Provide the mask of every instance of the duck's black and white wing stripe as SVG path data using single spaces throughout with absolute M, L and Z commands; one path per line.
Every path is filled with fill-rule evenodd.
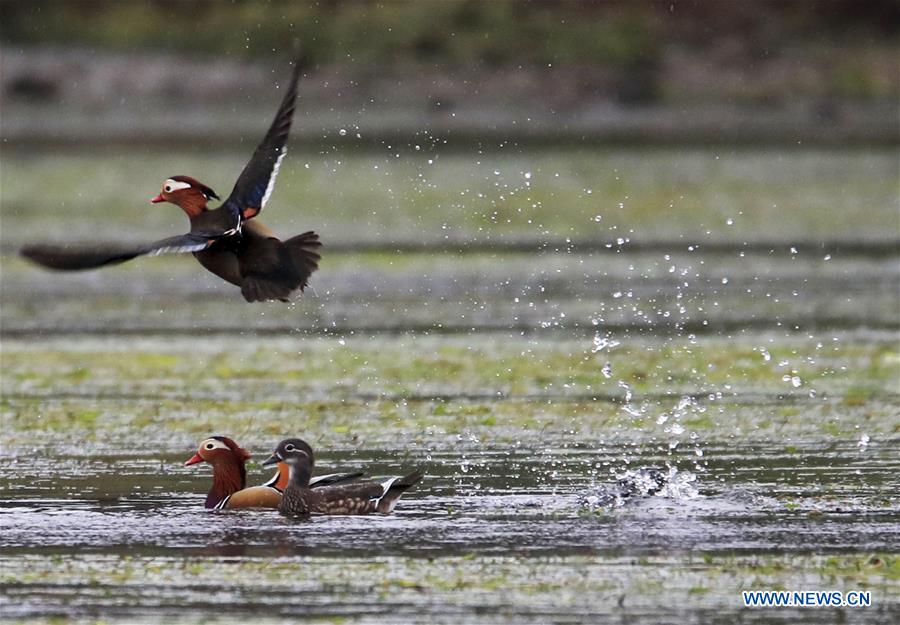
M 334 473 L 315 476 L 311 478 L 309 486 L 312 488 L 342 484 L 354 481 L 362 477 L 365 473 L 361 472 L 355 472 L 353 473 Z M 279 491 L 277 484 L 279 480 L 280 473 L 276 472 L 263 486 L 269 487 Z
M 413 486 L 424 477 L 424 472 L 418 470 L 402 477 L 393 477 L 385 480 L 379 483 L 382 488 L 382 492 L 380 496 L 372 497 L 370 501 L 374 501 L 374 507 L 376 511 L 384 514 L 388 514 L 392 512 L 402 494 Z
M 225 236 L 230 236 L 232 232 L 227 232 L 220 235 L 208 235 L 201 233 L 192 233 L 171 237 L 156 242 L 146 247 L 149 250 L 144 254 L 153 256 L 157 255 L 173 253 L 190 253 L 200 251 L 207 248 L 211 245 L 219 238 Z
M 273 488 L 281 492 L 281 490 L 277 488 L 277 484 L 279 480 L 280 475 L 280 471 L 276 471 L 270 480 L 264 483 L 263 486 Z
M 389 493 L 391 486 L 401 477 L 393 477 L 379 483 L 382 488 L 382 492 L 380 496 L 372 497 L 372 500 L 375 501 L 376 505 L 380 504 L 385 497 Z M 392 511 L 393 506 L 391 506 Z
M 142 255 L 153 255 L 196 252 L 205 249 L 214 243 L 218 237 L 197 233 L 189 233 L 160 240 L 150 244 L 127 247 L 121 246 L 86 248 L 70 248 L 65 246 L 47 245 L 37 245 L 27 246 L 19 252 L 22 256 L 46 268 L 64 271 L 86 270 L 109 265 L 122 263 Z
M 221 510 L 225 509 L 228 503 L 231 498 L 231 495 L 228 495 L 213 507 L 212 510 Z
M 352 473 L 335 473 L 316 476 L 310 479 L 310 488 L 312 488 L 342 484 L 355 481 L 363 476 L 364 472 L 356 472 Z
M 224 205 L 244 220 L 253 218 L 262 211 L 271 196 L 280 167 L 287 151 L 286 146 L 294 112 L 300 71 L 299 63 L 295 62 L 294 69 L 281 104 L 269 130 L 240 175 L 230 195 Z

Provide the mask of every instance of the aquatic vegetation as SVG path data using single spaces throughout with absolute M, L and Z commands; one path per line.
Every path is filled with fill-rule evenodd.
M 447 617 L 461 622 L 485 615 L 512 622 L 583 621 L 634 616 L 655 621 L 674 605 L 742 620 L 740 590 L 835 587 L 873 589 L 879 611 L 895 610 L 900 593 L 897 413 L 900 360 L 896 344 L 897 254 L 886 244 L 874 250 L 759 248 L 776 216 L 785 240 L 843 228 L 847 236 L 875 236 L 896 212 L 893 153 L 793 153 L 791 171 L 762 154 L 743 153 L 718 161 L 709 152 L 546 153 L 539 168 L 530 157 L 485 155 L 478 166 L 454 154 L 404 191 L 386 191 L 382 156 L 366 152 L 329 166 L 286 170 L 283 200 L 364 248 L 330 250 L 322 267 L 323 293 L 308 292 L 296 305 L 262 309 L 251 318 L 230 308 L 220 287 L 170 258 L 71 279 L 42 275 L 10 256 L 16 237 L 52 231 L 52 224 L 71 223 L 75 238 L 97 237 L 100 216 L 111 216 L 105 231 L 122 236 L 132 219 L 112 181 L 130 167 L 162 167 L 162 156 L 150 152 L 136 165 L 113 159 L 111 179 L 99 174 L 108 157 L 62 154 L 30 159 L 3 153 L 3 268 L 0 496 L 0 605 L 13 619 L 50 621 L 62 612 L 76 619 L 197 621 L 221 600 L 237 607 L 219 620 L 284 620 L 301 612 L 314 620 Z M 315 447 L 320 470 L 364 471 L 376 477 L 419 466 L 428 474 L 392 517 L 291 522 L 270 511 L 209 514 L 202 509 L 210 469 L 186 470 L 183 460 L 210 434 L 231 434 L 252 452 L 247 483 L 262 484 L 271 474 L 258 464 L 285 435 L 301 435 Z M 97 202 L 69 223 L 60 188 L 85 192 L 83 180 L 96 180 Z M 416 180 L 425 167 L 410 157 L 392 165 L 392 176 Z M 392 249 L 425 232 L 441 251 Z M 210 179 L 233 176 L 230 156 L 212 159 Z M 169 230 L 163 213 L 145 212 L 150 229 Z M 30 194 L 46 187 L 46 212 L 36 211 Z M 623 477 L 637 495 L 608 497 Z M 395 239 L 373 246 L 372 234 L 390 230 Z M 664 234 L 664 246 L 628 247 Z M 583 235 L 594 247 L 565 242 Z

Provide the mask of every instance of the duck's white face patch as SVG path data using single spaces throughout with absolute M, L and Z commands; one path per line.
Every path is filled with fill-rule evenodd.
M 163 191 L 167 193 L 171 193 L 179 190 L 186 189 L 191 187 L 191 185 L 185 182 L 177 181 L 171 179 L 167 179 L 164 184 Z
M 212 438 L 208 438 L 201 442 L 199 449 L 207 452 L 212 451 L 216 449 L 223 449 L 228 450 L 229 448 L 226 444 L 221 441 L 217 439 Z

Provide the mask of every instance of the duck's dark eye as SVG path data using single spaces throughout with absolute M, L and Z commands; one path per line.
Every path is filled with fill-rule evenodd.
M 285 451 L 289 452 L 293 452 L 296 449 L 294 445 L 292 444 L 287 444 L 285 447 Z
M 215 448 L 215 445 L 212 443 L 208 443 L 204 446 L 207 450 L 211 450 Z
M 170 185 L 166 185 L 164 189 L 165 193 L 166 191 L 167 193 L 172 191 L 172 187 Z

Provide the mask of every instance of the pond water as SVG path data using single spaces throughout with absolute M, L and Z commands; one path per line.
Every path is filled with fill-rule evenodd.
M 575 150 L 526 155 L 443 154 L 432 170 L 415 154 L 301 154 L 287 161 L 271 211 L 278 231 L 321 229 L 326 253 L 311 288 L 297 304 L 250 306 L 187 258 L 151 258 L 94 273 L 43 273 L 14 256 L 20 242 L 37 238 L 142 240 L 183 228 L 180 214 L 122 209 L 121 179 L 172 174 L 169 154 L 4 153 L 0 378 L 3 453 L 0 459 L 0 618 L 24 622 L 316 622 L 531 623 L 620 622 L 743 623 L 896 622 L 900 611 L 900 323 L 900 243 L 886 225 L 897 218 L 894 152 Z M 210 513 L 201 506 L 211 478 L 208 465 L 183 467 L 199 441 L 211 434 L 229 434 L 253 452 L 248 484 L 263 483 L 270 473 L 257 465 L 282 437 L 300 435 L 316 448 L 318 470 L 360 470 L 381 477 L 421 466 L 428 474 L 390 516 L 284 519 L 273 511 Z M 870 590 L 869 609 L 744 609 L 741 590 Z M 659 493 L 617 498 L 617 480 L 643 477 L 653 467 L 668 479 Z M 226 154 L 210 160 L 214 176 L 226 177 L 243 156 Z M 188 173 L 203 168 L 205 156 L 191 153 L 177 162 Z M 88 192 L 95 202 L 74 212 L 73 199 Z
M 715 584 L 717 572 L 700 573 L 724 558 L 737 568 L 729 585 L 753 583 L 754 567 L 791 556 L 893 553 L 900 541 L 900 460 L 896 447 L 809 443 L 786 451 L 784 445 L 706 444 L 702 462 L 692 454 L 628 451 L 625 465 L 621 448 L 581 446 L 411 454 L 401 449 L 332 450 L 321 458 L 322 469 L 364 469 L 372 475 L 389 475 L 402 466 L 426 466 L 428 477 L 402 499 L 393 516 L 286 519 L 269 510 L 212 513 L 201 506 L 210 471 L 182 465 L 185 455 L 138 448 L 135 454 L 88 454 L 21 457 L 4 461 L 0 513 L 3 571 L 22 578 L 4 583 L 4 615 L 16 617 L 68 615 L 193 619 L 223 605 L 234 619 L 263 610 L 266 615 L 370 616 L 381 613 L 441 620 L 449 614 L 477 620 L 481 611 L 445 588 L 432 588 L 431 576 L 461 575 L 483 605 L 525 621 L 542 621 L 550 604 L 560 620 L 606 614 L 608 606 L 550 598 L 548 603 L 529 606 L 518 601 L 557 587 L 562 570 L 591 563 L 589 588 L 597 593 L 614 583 L 622 594 L 646 603 L 647 571 L 656 571 L 660 558 L 695 568 L 695 573 L 658 590 L 654 609 L 641 615 L 648 621 L 667 613 L 666 602 L 678 602 L 687 584 Z M 613 475 L 633 473 L 638 466 L 667 466 L 672 487 L 652 496 L 635 496 L 613 504 L 597 504 L 598 496 L 616 489 Z M 320 576 L 343 575 L 361 562 L 380 564 L 336 588 Z M 484 579 L 506 579 L 518 567 L 535 567 L 533 581 L 501 583 Z M 389 579 L 386 592 L 400 595 L 386 602 L 371 596 Z M 403 579 L 409 568 L 427 571 L 427 579 Z M 204 571 L 195 581 L 183 563 Z M 256 469 L 250 473 L 259 482 L 266 475 Z M 277 569 L 265 572 L 265 563 L 277 563 Z M 464 568 L 480 563 L 477 573 Z M 593 570 L 602 561 L 609 570 Z

